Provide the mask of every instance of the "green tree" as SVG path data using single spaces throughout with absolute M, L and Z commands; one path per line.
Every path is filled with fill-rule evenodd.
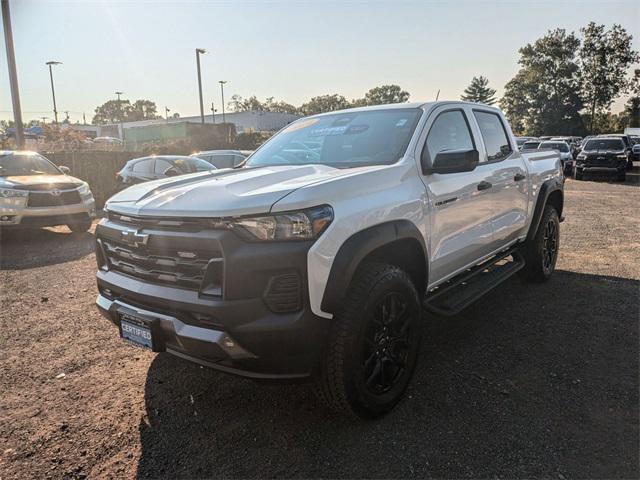
M 332 94 L 330 95 L 323 95 L 314 97 L 300 107 L 301 113 L 305 115 L 311 115 L 326 112 L 334 111 L 349 108 L 351 105 L 344 96 L 337 94 Z
M 95 110 L 95 114 L 92 121 L 93 124 L 103 124 L 161 118 L 157 113 L 157 107 L 155 103 L 149 100 L 142 99 L 136 100 L 132 105 L 129 100 L 121 99 L 120 101 L 116 100 L 110 100 L 99 106 Z
M 291 113 L 298 113 L 298 109 L 292 105 L 283 101 L 275 101 L 273 97 L 269 97 L 263 102 L 259 100 L 255 95 L 245 99 L 239 95 L 233 95 L 228 105 L 229 108 L 234 111 L 259 111 L 268 112 Z
M 579 61 L 581 69 L 581 95 L 588 109 L 589 132 L 593 132 L 596 115 L 607 112 L 613 102 L 621 93 L 625 93 L 631 85 L 631 80 L 626 77 L 629 67 L 640 60 L 639 52 L 632 50 L 632 35 L 628 34 L 623 27 L 614 24 L 612 28 L 607 31 L 604 26 L 590 22 L 586 27 L 581 29 L 583 40 L 578 52 Z
M 496 97 L 495 99 L 496 90 L 488 87 L 489 81 L 485 76 L 476 77 L 474 76 L 469 86 L 464 90 L 464 94 L 461 96 L 461 100 L 471 102 L 481 103 L 489 105 L 492 105 L 496 103 Z
M 237 95 L 233 95 L 227 105 L 230 110 L 238 112 L 247 111 L 264 111 L 264 105 L 260 102 L 256 96 L 252 96 L 246 99 L 241 96 L 236 94 Z
M 127 111 L 126 114 L 127 121 L 131 121 L 162 118 L 157 112 L 157 107 L 154 101 L 147 100 L 143 99 L 139 99 L 134 102 Z
M 405 91 L 399 86 L 394 84 L 384 85 L 372 88 L 365 95 L 363 99 L 357 99 L 352 102 L 352 106 L 366 106 L 390 104 L 407 102 L 410 96 L 409 92 Z
M 532 44 L 528 44 L 519 50 L 520 56 L 519 63 L 521 67 L 515 76 L 506 84 L 504 96 L 500 101 L 500 106 L 505 112 L 515 131 L 531 135 L 576 134 L 584 134 L 584 127 L 580 114 L 582 103 L 579 93 L 579 67 L 576 61 L 576 53 L 581 42 L 573 33 L 568 33 L 563 29 L 557 29 L 549 32 Z
M 95 114 L 92 121 L 93 124 L 103 124 L 124 122 L 127 118 L 127 111 L 130 109 L 131 105 L 129 100 L 110 100 L 95 108 Z
M 631 94 L 626 103 L 623 111 L 620 115 L 622 120 L 620 121 L 622 129 L 627 127 L 634 128 L 640 128 L 640 69 L 636 69 L 630 83 L 630 92 Z

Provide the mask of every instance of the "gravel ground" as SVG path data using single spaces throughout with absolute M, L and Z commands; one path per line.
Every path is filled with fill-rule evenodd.
M 306 385 L 265 385 L 211 371 L 164 354 L 156 355 L 121 343 L 115 328 L 95 312 L 93 235 L 72 235 L 63 227 L 22 234 L 8 232 L 1 238 L 0 383 L 0 478 L 97 477 L 294 477 L 587 478 L 639 478 L 639 408 L 640 188 L 634 185 L 568 181 L 561 250 L 557 272 L 548 284 L 531 286 L 514 279 L 452 319 L 429 318 L 423 342 L 421 359 L 405 400 L 388 417 L 369 423 L 346 422 L 320 409 Z

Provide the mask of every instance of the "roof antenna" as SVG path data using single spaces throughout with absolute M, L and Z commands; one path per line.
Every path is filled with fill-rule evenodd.
M 438 101 L 439 96 L 440 92 L 440 89 L 438 89 L 438 90 L 435 101 Z

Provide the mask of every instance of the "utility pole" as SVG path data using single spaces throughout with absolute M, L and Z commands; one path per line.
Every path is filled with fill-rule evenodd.
M 86 125 L 86 119 L 84 111 L 83 114 L 83 125 Z
M 167 123 L 168 123 L 168 118 L 170 117 L 168 117 L 170 110 L 166 105 L 165 108 L 165 115 Z
M 46 125 L 46 119 L 48 119 L 48 117 L 44 116 L 42 117 L 40 117 L 42 121 L 43 126 L 45 123 Z
M 49 61 L 45 63 L 49 68 L 51 88 L 52 92 L 53 102 L 53 109 L 55 122 L 57 125 L 58 121 L 56 102 L 55 92 L 52 71 L 52 66 L 62 64 L 62 62 L 54 61 Z
M 221 80 L 219 82 L 221 87 L 222 107 L 222 123 L 226 123 L 225 116 L 225 111 L 224 92 L 224 85 L 229 82 Z
M 12 33 L 11 25 L 9 4 L 8 0 L 1 0 L 1 6 L 8 67 L 13 110 L 16 134 L 16 145 L 17 149 L 24 149 L 24 135 L 19 93 L 18 81 Z
M 212 119 L 212 123 L 215 124 L 215 111 L 216 111 L 214 107 L 214 102 L 211 103 Z
M 205 124 L 204 115 L 203 97 L 202 90 L 201 72 L 200 61 L 200 54 L 206 54 L 206 49 L 196 48 L 197 74 L 198 78 L 199 98 L 201 121 L 202 124 Z
M 119 127 L 120 125 L 120 136 L 122 141 L 124 142 L 124 138 L 123 119 L 123 114 L 121 102 L 121 98 L 119 97 L 125 92 L 116 91 L 115 93 L 117 96 L 118 107 L 120 120 Z

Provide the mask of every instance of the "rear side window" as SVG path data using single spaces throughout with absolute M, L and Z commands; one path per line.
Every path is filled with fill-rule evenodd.
M 145 159 L 147 160 L 142 160 L 135 163 L 132 167 L 132 171 L 138 173 L 152 173 L 153 171 L 154 160 L 152 159 Z
M 474 149 L 474 145 L 472 139 L 470 131 L 463 112 L 459 110 L 454 110 L 442 113 L 436 118 L 429 131 L 426 142 L 426 147 L 432 163 L 439 152 L 459 150 L 466 151 Z
M 164 172 L 173 166 L 171 163 L 164 159 L 156 158 L 155 163 L 155 173 L 158 174 L 164 174 Z
M 489 162 L 502 160 L 509 156 L 512 152 L 505 128 L 499 116 L 493 113 L 478 111 L 474 111 L 474 115 L 478 124 L 481 134 L 483 138 Z

